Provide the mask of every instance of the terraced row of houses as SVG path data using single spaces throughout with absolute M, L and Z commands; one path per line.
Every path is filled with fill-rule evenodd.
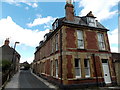
M 94 86 L 92 85 L 102 86 L 106 85 L 111 84 L 111 85 L 116 84 L 116 75 L 113 61 L 112 54 L 110 50 L 110 47 L 107 33 L 109 30 L 96 20 L 96 17 L 92 14 L 91 10 L 87 15 L 82 17 L 76 16 L 75 16 L 74 12 L 74 8 L 73 4 L 69 1 L 68 1 L 65 6 L 65 17 L 60 18 L 56 19 L 52 25 L 52 30 L 44 36 L 44 40 L 39 42 L 39 46 L 36 47 L 35 57 L 33 62 L 32 64 L 33 72 L 44 78 L 45 78 L 49 81 L 54 83 L 60 86 L 70 87 L 70 86 L 74 87 L 75 86 Z

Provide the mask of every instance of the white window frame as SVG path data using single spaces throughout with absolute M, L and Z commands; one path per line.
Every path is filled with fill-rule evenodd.
M 98 33 L 98 41 L 99 49 L 101 50 L 105 50 L 105 44 L 104 37 L 103 33 Z
M 51 76 L 53 76 L 53 61 L 51 61 Z
M 75 66 L 75 77 L 77 78 L 81 78 L 81 66 L 80 59 L 76 58 L 74 61 L 75 64 L 77 59 L 78 60 L 77 64 L 78 62 L 78 66 Z M 79 74 L 79 75 L 78 76 L 78 74 Z
M 96 25 L 95 18 L 89 17 L 88 18 L 88 22 L 89 26 L 91 26 L 95 27 Z
M 84 44 L 83 31 L 81 30 L 77 30 L 77 36 L 78 48 L 80 49 L 84 49 Z
M 52 47 L 51 53 L 55 52 L 54 51 L 54 39 L 52 37 L 51 42 L 52 46 L 51 49 Z
M 89 59 L 84 59 L 84 65 L 85 77 L 90 77 L 90 63 Z M 85 65 L 85 60 L 86 62 L 87 65 Z
M 55 37 L 55 49 L 57 52 L 58 48 L 58 34 L 56 34 Z
M 58 60 L 56 58 L 55 62 L 55 66 L 56 68 L 55 67 L 56 71 L 56 77 L 58 77 Z

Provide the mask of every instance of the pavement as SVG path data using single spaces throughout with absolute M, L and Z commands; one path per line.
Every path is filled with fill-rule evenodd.
M 6 83 L 5 89 L 12 88 L 19 88 L 19 78 L 18 80 L 20 72 L 19 70 L 10 80 L 7 84 Z

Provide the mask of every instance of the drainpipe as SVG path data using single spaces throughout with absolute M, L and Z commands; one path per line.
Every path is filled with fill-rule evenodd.
M 94 67 L 96 79 L 97 86 L 98 88 L 98 78 L 96 66 L 95 59 L 95 54 L 92 54 L 93 59 L 94 63 Z
M 60 56 L 61 64 L 60 62 L 61 68 L 61 87 L 63 83 L 62 80 L 62 29 L 60 29 Z

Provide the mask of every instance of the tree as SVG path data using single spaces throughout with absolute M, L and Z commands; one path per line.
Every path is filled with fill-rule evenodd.
M 2 71 L 4 72 L 10 69 L 11 67 L 11 63 L 12 65 L 11 61 L 7 60 L 1 60 L 0 65 L 1 68 L 2 66 Z

